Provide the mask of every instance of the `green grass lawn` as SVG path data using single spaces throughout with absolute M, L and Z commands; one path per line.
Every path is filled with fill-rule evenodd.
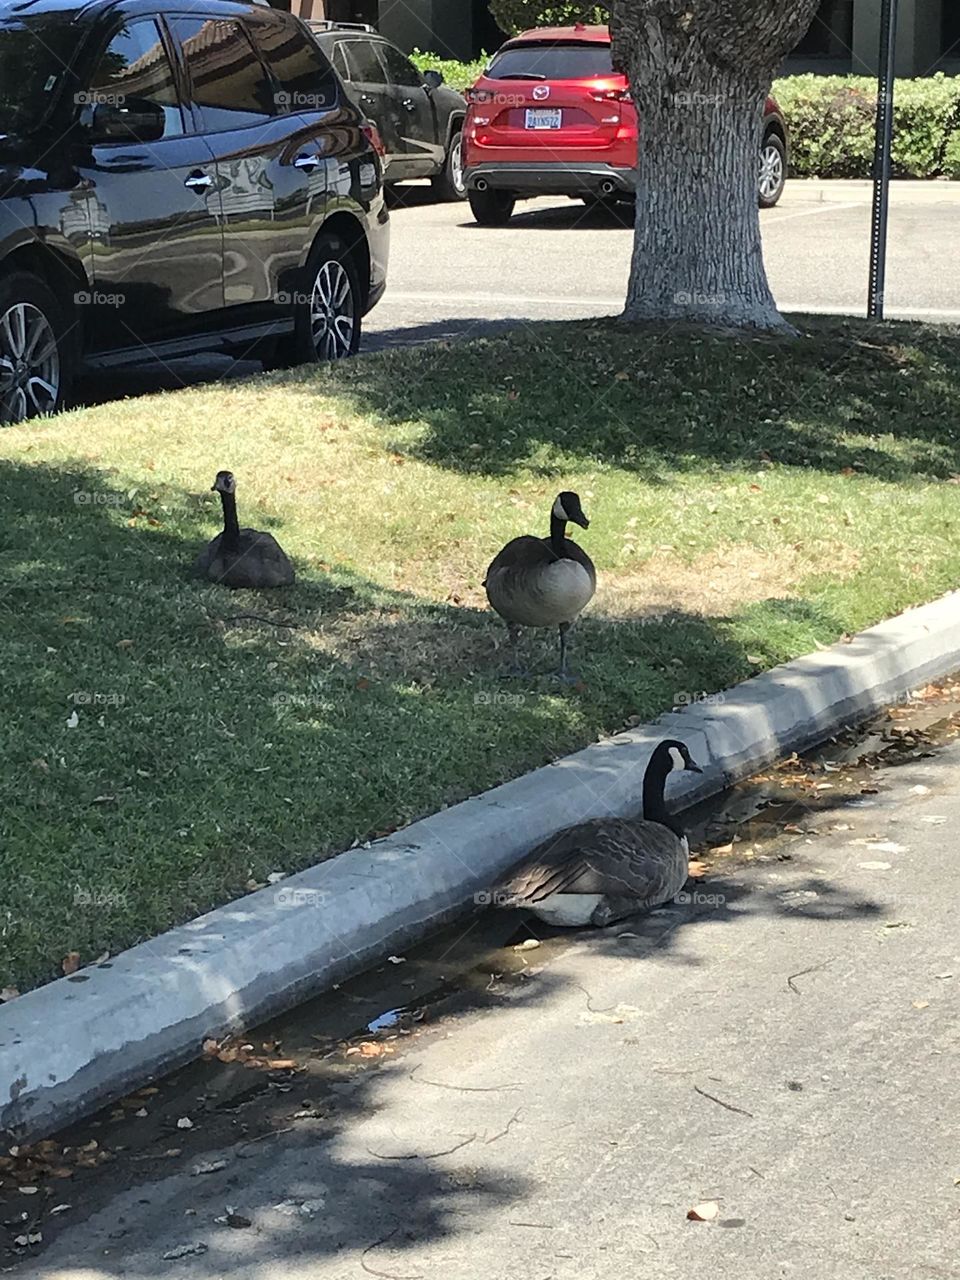
M 5 682 L 0 790 L 0 985 L 26 986 L 55 976 L 68 951 L 91 961 L 226 900 L 275 871 L 289 872 L 509 778 L 701 691 L 714 690 L 950 589 L 959 581 L 960 353 L 956 330 L 812 321 L 797 342 L 625 331 L 608 322 L 530 326 L 487 340 L 390 352 L 335 366 L 112 403 L 0 432 L 0 660 Z M 579 490 L 592 527 L 575 531 L 597 563 L 602 588 L 574 635 L 579 687 L 554 683 L 555 637 L 527 632 L 524 657 L 539 676 L 507 682 L 505 632 L 485 604 L 481 583 L 488 560 L 511 535 L 545 531 L 550 503 L 559 488 Z M 190 577 L 190 561 L 219 523 L 212 478 L 221 466 L 236 472 L 242 522 L 273 531 L 298 565 L 297 587 L 274 594 L 230 593 Z

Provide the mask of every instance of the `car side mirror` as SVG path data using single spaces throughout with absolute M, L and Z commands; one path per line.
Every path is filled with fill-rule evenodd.
M 166 126 L 164 109 L 150 99 L 131 97 L 114 103 L 96 102 L 84 110 L 84 122 L 88 127 L 93 140 L 98 142 L 115 141 L 152 142 L 163 138 Z
M 441 71 L 434 69 L 428 69 L 423 74 L 423 80 L 427 87 L 431 89 L 438 89 L 444 82 L 444 77 Z

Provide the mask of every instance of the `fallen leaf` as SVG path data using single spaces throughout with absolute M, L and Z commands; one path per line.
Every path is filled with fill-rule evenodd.
M 202 1053 L 206 1055 L 216 1055 L 219 1049 L 219 1043 L 216 1039 L 208 1038 L 203 1041 L 202 1046 Z
M 696 879 L 705 877 L 707 870 L 706 864 L 699 860 L 693 859 L 688 862 L 688 877 Z
M 359 1051 L 362 1056 L 371 1058 L 381 1056 L 384 1050 L 381 1044 L 374 1042 L 362 1042 L 359 1046 Z
M 721 846 L 717 846 L 710 849 L 710 854 L 720 856 L 731 854 L 734 848 L 734 844 L 731 840 L 731 842 Z
M 921 1000 L 912 1002 L 912 1007 L 918 1010 L 922 1010 L 929 1007 L 930 1002 L 925 1000 Z
M 80 953 L 74 951 L 67 954 L 63 959 L 61 963 L 62 972 L 68 976 L 76 973 L 80 966 Z
M 69 1203 L 62 1203 L 55 1206 L 49 1211 L 51 1216 L 57 1215 L 67 1211 L 72 1207 Z
M 193 1121 L 188 1117 L 182 1117 L 177 1120 L 176 1125 L 177 1129 L 188 1130 L 194 1128 Z
M 689 1209 L 686 1216 L 688 1220 L 699 1221 L 710 1221 L 717 1217 L 719 1212 L 719 1205 L 715 1202 L 702 1202 Z
M 516 945 L 513 949 L 516 951 L 527 951 L 539 948 L 542 944 L 538 939 L 532 938 L 528 938 Z
M 762 665 L 764 661 L 762 656 L 747 654 L 747 662 L 754 665 Z
M 134 643 L 133 639 L 121 639 L 116 643 L 116 647 L 123 648 L 128 648 L 132 647 Z
M 295 1059 L 271 1059 L 266 1062 L 266 1066 L 268 1070 L 294 1070 L 299 1066 Z
M 7 1002 L 16 998 L 21 994 L 18 989 L 11 986 L 0 989 L 0 1003 Z
M 388 958 L 388 962 L 394 965 L 398 965 L 406 962 L 406 957 L 399 957 L 391 954 Z
M 887 870 L 891 868 L 891 864 L 886 862 L 876 861 L 868 861 L 857 864 L 860 869 L 880 871 Z
M 68 728 L 73 729 L 77 727 L 79 723 L 79 714 L 75 709 L 65 722 Z
M 195 1165 L 191 1172 L 193 1176 L 197 1176 L 214 1173 L 226 1168 L 227 1162 L 224 1158 L 223 1159 L 206 1162 Z
M 202 1255 L 207 1251 L 208 1247 L 204 1242 L 198 1242 L 194 1244 L 186 1244 L 175 1247 L 162 1254 L 162 1260 L 175 1260 L 190 1256 Z
M 33 1195 L 38 1193 L 38 1187 L 34 1185 L 27 1185 L 25 1186 L 20 1186 L 19 1189 L 20 1193 L 26 1195 Z

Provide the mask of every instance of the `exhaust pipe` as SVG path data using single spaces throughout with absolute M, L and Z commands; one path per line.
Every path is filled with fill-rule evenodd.
M 610 180 L 606 180 L 601 183 L 600 190 L 602 195 L 609 196 L 613 194 L 616 190 L 616 184 Z
M 478 191 L 482 192 L 488 190 L 488 181 L 484 178 L 479 178 L 476 182 L 475 186 Z

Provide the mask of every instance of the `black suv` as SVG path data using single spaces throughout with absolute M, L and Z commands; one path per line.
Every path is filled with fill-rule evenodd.
M 258 3 L 230 0 L 4 0 L 0 4 L 0 421 L 15 421 L 62 407 L 76 372 L 211 350 L 249 353 L 288 363 L 351 355 L 358 347 L 361 317 L 384 291 L 389 229 L 381 171 L 369 124 L 347 97 L 322 51 L 299 20 Z
M 437 70 L 420 71 L 397 47 L 379 35 L 371 25 L 310 21 L 308 25 L 363 112 L 377 127 L 384 145 L 385 180 L 390 184 L 407 179 L 431 178 L 437 195 L 444 199 L 464 199 L 466 195 L 460 141 L 467 107 L 463 95 L 444 85 L 442 73 Z

